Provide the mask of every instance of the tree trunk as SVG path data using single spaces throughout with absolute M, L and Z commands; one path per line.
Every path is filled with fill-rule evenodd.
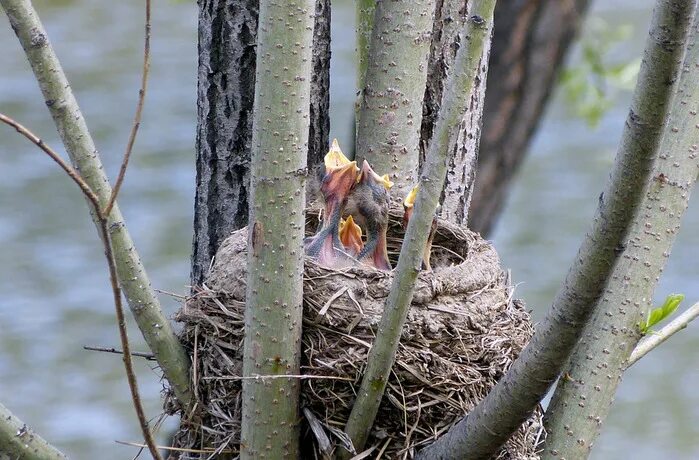
M 590 1 L 586 0 L 554 1 L 534 0 L 518 1 L 500 1 L 496 7 L 494 40 L 490 63 L 488 90 L 485 100 L 483 130 L 472 202 L 469 212 L 468 228 L 486 235 L 490 233 L 505 203 L 512 180 L 526 154 L 529 144 L 545 108 L 564 58 L 572 40 L 576 35 Z
M 403 197 L 417 184 L 419 159 L 420 129 L 422 117 L 422 103 L 424 94 L 435 4 L 434 0 L 395 0 L 378 2 L 376 7 L 363 90 L 361 96 L 357 130 L 355 159 L 359 161 L 366 159 L 379 174 L 388 174 L 394 183 L 393 195 Z
M 440 201 L 442 205 L 441 217 L 452 222 L 462 224 L 466 222 L 471 199 L 481 134 L 482 119 L 490 50 L 490 46 L 483 47 L 483 54 L 479 59 L 474 85 L 467 89 L 469 103 L 458 120 L 450 127 L 449 141 L 445 147 L 449 153 L 447 175 Z M 472 2 L 465 4 L 465 0 L 442 0 L 437 3 L 433 32 L 433 39 L 430 53 L 428 77 L 423 104 L 423 117 L 421 129 L 421 165 L 429 148 L 442 103 L 444 88 L 448 74 L 454 71 L 453 67 L 456 54 L 463 41 L 462 33 L 473 8 Z M 492 28 L 487 31 L 488 38 L 492 35 Z M 490 21 L 486 24 L 491 28 L 494 22 Z
M 623 255 L 616 267 L 603 297 L 596 306 L 594 317 L 584 330 L 582 339 L 572 355 L 564 378 L 560 380 L 546 414 L 545 421 L 548 433 L 543 458 L 586 458 L 608 414 L 628 359 L 641 337 L 639 324 L 645 320 L 652 306 L 653 293 L 670 253 L 699 170 L 699 159 L 696 152 L 699 139 L 696 111 L 699 106 L 699 30 L 699 15 L 696 14 L 684 62 L 684 70 L 680 75 L 678 90 L 673 100 L 669 121 L 666 127 L 653 172 L 653 179 L 647 184 L 646 195 L 641 205 L 643 213 L 637 218 L 626 242 Z M 683 41 L 673 41 L 661 33 L 658 37 L 666 47 L 683 47 Z
M 258 0 L 199 0 L 199 15 L 198 119 L 196 149 L 196 164 L 197 172 L 191 281 L 193 285 L 201 283 L 220 244 L 231 232 L 247 225 L 250 187 L 250 156 L 254 94 L 258 12 Z M 328 147 L 329 121 L 330 15 L 329 0 L 317 0 L 314 34 L 314 48 L 308 164 L 313 165 L 320 162 Z

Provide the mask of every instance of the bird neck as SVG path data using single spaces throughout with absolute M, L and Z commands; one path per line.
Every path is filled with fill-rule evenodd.
M 339 237 L 339 225 L 341 217 L 341 205 L 333 200 L 326 203 L 323 221 L 323 227 L 321 231 L 324 238 L 332 237 L 333 245 L 337 247 L 341 247 Z

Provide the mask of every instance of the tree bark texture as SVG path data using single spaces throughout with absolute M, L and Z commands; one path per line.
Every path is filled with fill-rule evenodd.
M 489 68 L 488 87 L 483 114 L 483 131 L 478 160 L 478 168 L 468 220 L 468 227 L 487 236 L 491 232 L 508 196 L 510 185 L 527 151 L 528 146 L 541 118 L 567 51 L 577 33 L 590 1 L 586 0 L 552 1 L 540 0 L 500 1 L 496 7 L 494 39 Z M 458 175 L 449 176 L 458 179 Z
M 420 129 L 422 117 L 422 102 L 424 94 L 435 4 L 433 0 L 394 0 L 377 2 L 364 83 L 361 95 L 356 141 L 357 150 L 354 158 L 360 162 L 365 158 L 379 174 L 388 174 L 394 183 L 393 195 L 403 197 L 416 185 L 418 176 Z
M 109 201 L 112 190 L 93 140 L 66 77 L 40 20 L 29 0 L 0 0 L 0 4 L 7 14 L 11 24 L 26 54 L 62 141 L 74 167 L 97 197 L 102 208 Z M 164 315 L 116 202 L 108 218 L 108 225 L 117 271 L 119 284 L 146 342 L 156 358 L 165 376 L 182 405 L 187 407 L 191 398 L 189 383 L 189 359 L 174 332 L 169 321 Z M 89 204 L 93 220 L 100 232 L 102 223 L 94 208 Z
M 593 318 L 584 330 L 582 338 L 571 357 L 563 378 L 559 382 L 546 414 L 545 422 L 548 433 L 542 458 L 586 458 L 608 414 L 629 357 L 641 338 L 639 324 L 644 321 L 652 306 L 653 292 L 669 256 L 699 170 L 697 147 L 699 136 L 697 112 L 699 108 L 699 23 L 695 17 L 677 92 L 673 100 L 670 114 L 653 171 L 653 176 L 647 185 L 645 197 L 641 204 L 641 210 L 625 243 L 623 255 L 616 266 L 602 298 L 597 304 Z M 683 47 L 685 42 L 666 40 L 663 35 L 657 35 L 665 47 Z
M 258 11 L 259 0 L 199 0 L 199 21 L 198 118 L 196 148 L 196 166 L 197 172 L 191 281 L 193 285 L 202 283 L 220 243 L 233 231 L 247 225 L 249 212 L 251 140 L 254 96 Z M 310 101 L 311 121 L 308 156 L 308 165 L 319 164 L 328 148 L 329 122 L 330 16 L 330 0 L 317 0 L 315 8 L 314 46 L 312 88 L 312 96 Z
M 483 54 L 479 59 L 478 72 L 473 86 L 469 88 L 469 104 L 465 107 L 461 118 L 452 125 L 448 144 L 445 148 L 449 151 L 447 175 L 441 197 L 441 217 L 452 222 L 463 224 L 466 222 L 476 171 L 480 138 L 490 50 L 489 46 L 483 48 Z M 444 88 L 448 74 L 452 71 L 457 50 L 462 46 L 464 25 L 471 14 L 472 4 L 463 0 L 441 0 L 437 2 L 428 70 L 427 85 L 424 95 L 420 150 L 424 161 L 424 154 L 428 151 L 442 103 Z M 491 28 L 494 22 L 490 21 L 486 24 Z M 488 36 L 492 36 L 492 29 L 487 31 Z
M 38 435 L 29 427 L 8 410 L 8 409 L 0 403 L 0 460 L 12 460 L 16 459 L 35 460 L 65 460 L 67 457 Z
M 452 139 L 452 127 L 458 124 L 471 109 L 472 92 L 482 71 L 481 57 L 488 54 L 483 49 L 490 47 L 495 0 L 473 0 L 471 16 L 461 25 L 466 42 L 456 55 L 453 71 L 446 82 L 445 101 L 436 124 L 435 137 L 429 148 L 420 178 L 420 185 L 413 214 L 409 221 L 390 292 L 378 329 L 379 333 L 372 346 L 360 388 L 345 430 L 352 440 L 356 449 L 361 451 L 371 431 L 395 358 L 413 294 L 423 255 L 447 173 L 448 146 Z M 475 156 L 475 149 L 468 151 L 467 155 Z M 476 166 L 467 157 L 466 164 Z
M 305 188 L 310 118 L 310 91 L 315 0 L 279 2 L 274 0 L 264 0 L 260 3 L 252 142 L 250 207 L 248 239 L 248 269 L 246 297 L 242 395 L 241 459 L 268 459 L 299 458 L 299 379 L 294 377 L 274 378 L 280 375 L 298 375 L 300 364 L 304 257 L 305 201 Z
M 534 336 L 507 373 L 483 400 L 461 421 L 425 451 L 419 458 L 460 459 L 488 459 L 508 439 L 513 431 L 525 420 L 559 375 L 581 335 L 582 331 L 612 274 L 612 270 L 623 250 L 623 244 L 634 220 L 639 213 L 639 206 L 657 154 L 673 91 L 675 79 L 681 66 L 682 47 L 678 45 L 685 38 L 693 5 L 686 1 L 659 0 L 654 14 L 643 62 L 611 176 L 604 193 L 600 196 L 598 208 L 590 231 L 586 236 L 546 317 L 538 326 Z

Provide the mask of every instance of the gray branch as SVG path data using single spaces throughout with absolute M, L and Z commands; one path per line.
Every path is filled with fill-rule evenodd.
M 608 414 L 623 373 L 630 364 L 628 360 L 642 336 L 639 327 L 652 307 L 653 293 L 669 256 L 699 170 L 697 151 L 699 136 L 697 113 L 699 106 L 699 15 L 696 16 L 687 43 L 687 52 L 678 85 L 651 178 L 645 185 L 645 197 L 641 203 L 641 211 L 623 245 L 624 249 L 601 299 L 597 303 L 592 320 L 584 329 L 582 338 L 572 355 L 568 366 L 547 409 L 545 420 L 548 435 L 545 442 L 544 458 L 586 458 Z M 678 21 L 689 21 L 694 2 L 676 2 L 671 12 Z M 664 46 L 682 49 L 684 40 L 670 41 L 672 37 L 656 36 Z
M 365 158 L 380 175 L 388 173 L 395 184 L 392 191 L 396 196 L 404 197 L 416 184 L 419 159 L 420 130 L 422 121 L 422 103 L 425 90 L 428 59 L 435 6 L 435 0 L 395 0 L 377 2 L 368 56 L 366 60 L 366 73 L 360 99 L 356 142 L 357 148 L 355 158 L 360 162 Z M 365 33 L 370 24 L 365 21 L 361 26 Z
M 673 85 L 680 67 L 684 42 L 693 6 L 690 2 L 661 0 L 655 10 L 641 70 L 611 177 L 601 197 L 592 227 L 586 236 L 550 311 L 537 328 L 535 335 L 507 373 L 479 405 L 452 429 L 419 455 L 418 459 L 436 458 L 445 459 L 485 459 L 490 457 L 527 418 L 559 375 L 612 274 L 612 269 L 624 249 L 627 234 L 638 211 L 657 153 L 673 90 Z

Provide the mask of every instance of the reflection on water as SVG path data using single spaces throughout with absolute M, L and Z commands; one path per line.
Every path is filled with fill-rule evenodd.
M 84 344 L 119 344 L 109 293 L 106 269 L 95 232 L 78 191 L 47 159 L 10 130 L 0 127 L 0 342 L 0 400 L 73 458 L 124 459 L 135 450 L 112 441 L 140 439 L 120 358 L 81 350 Z M 152 74 L 143 122 L 120 203 L 155 287 L 168 291 L 187 292 L 194 184 L 193 152 L 196 111 L 196 6 L 183 1 L 155 5 Z M 503 260 L 521 284 L 518 291 L 540 319 L 560 282 L 586 228 L 610 166 L 628 103 L 622 100 L 594 132 L 570 116 L 556 100 L 544 122 L 494 238 Z M 137 95 L 141 56 L 142 2 L 42 1 L 35 2 L 66 70 L 110 175 L 114 176 L 125 145 Z M 696 326 L 691 327 L 635 366 L 626 376 L 606 430 L 597 445 L 593 458 L 617 458 L 632 450 L 637 458 L 692 457 L 699 453 L 699 402 L 692 385 L 698 376 Z M 0 28 L 0 109 L 31 127 L 56 149 L 62 147 L 22 52 L 3 15 Z M 352 3 L 335 2 L 332 90 L 333 112 L 332 135 L 348 144 L 353 100 L 352 39 Z M 699 243 L 697 203 L 695 199 L 658 292 L 684 292 L 689 303 L 699 298 L 694 250 Z M 636 26 L 637 32 L 624 52 L 633 57 L 643 44 L 651 2 L 645 1 L 640 9 L 634 2 L 615 2 L 614 6 L 600 5 L 593 13 L 614 20 L 621 15 Z M 159 414 L 159 376 L 139 360 L 139 380 L 150 416 Z M 167 296 L 161 296 L 167 315 L 175 312 L 178 302 Z M 134 326 L 129 331 L 136 350 L 146 348 Z

